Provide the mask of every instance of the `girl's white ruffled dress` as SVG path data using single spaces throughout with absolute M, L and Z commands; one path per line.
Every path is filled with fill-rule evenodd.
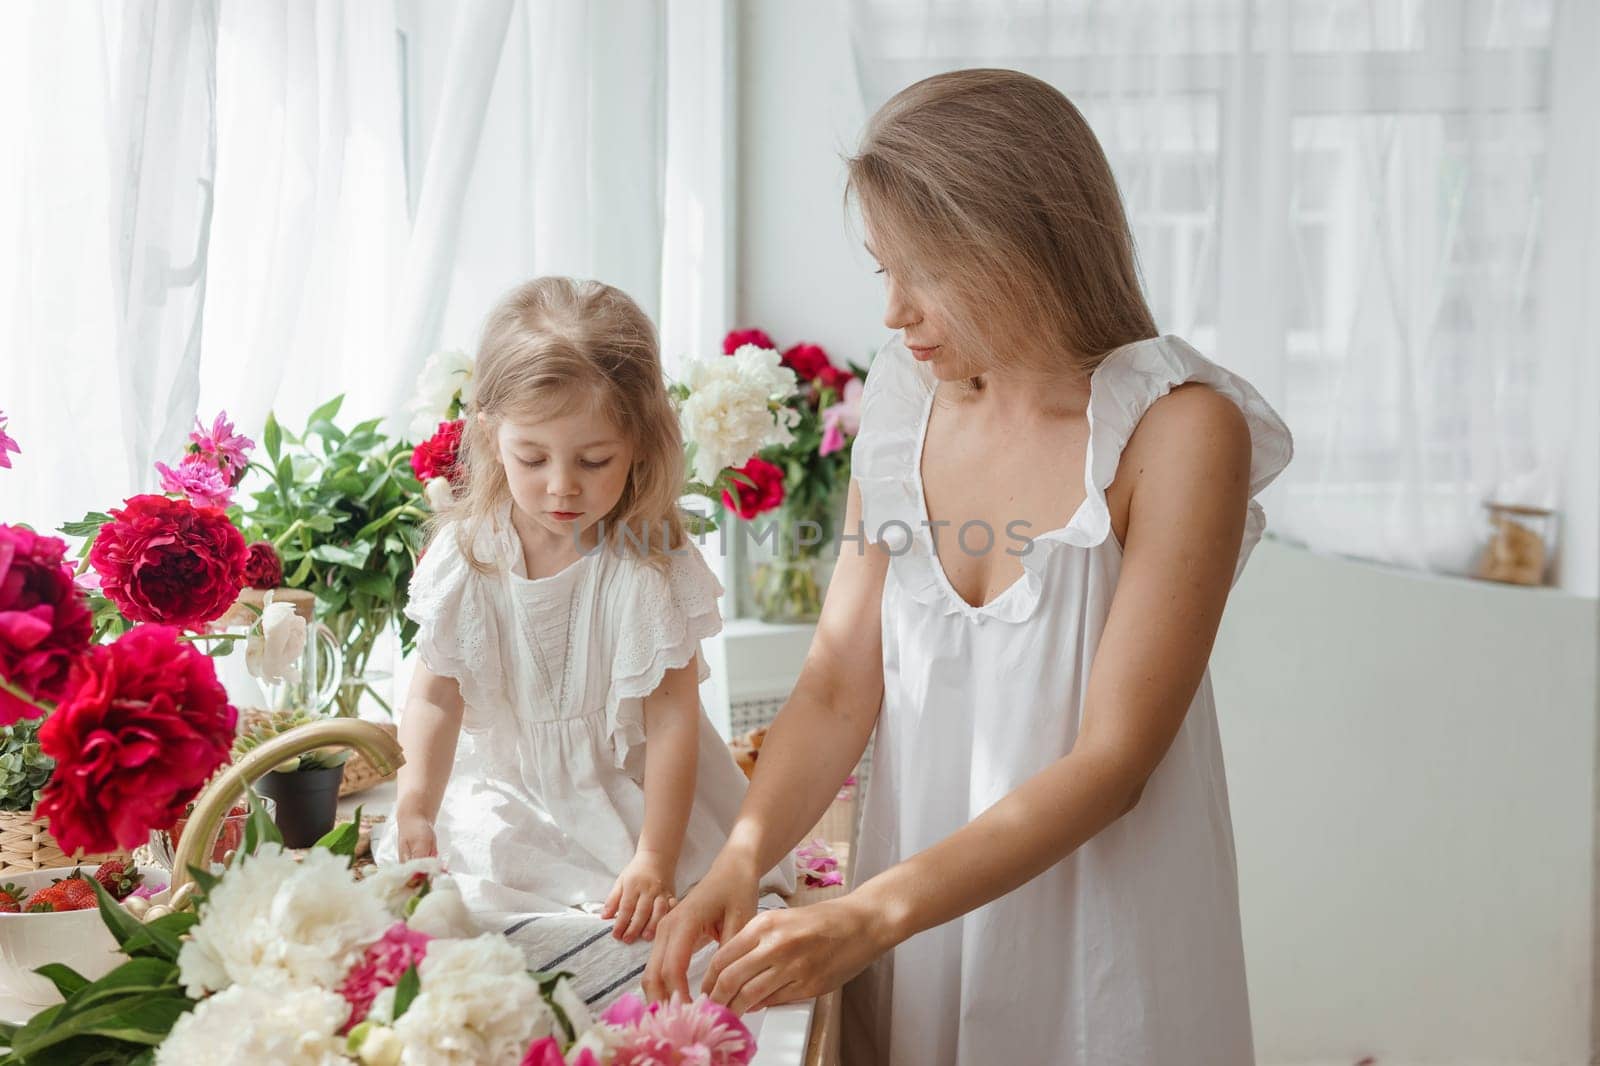
M 459 683 L 466 707 L 455 766 L 435 827 L 440 857 L 461 887 L 466 903 L 486 926 L 526 924 L 526 916 L 596 912 L 636 848 L 644 817 L 643 775 L 648 749 L 642 699 L 656 689 L 667 671 L 695 661 L 702 640 L 720 631 L 719 583 L 692 542 L 659 570 L 634 551 L 602 547 L 549 578 L 529 579 L 507 506 L 493 526 L 480 533 L 475 554 L 497 566 L 490 575 L 471 568 L 449 528 L 436 535 L 414 573 L 405 614 L 418 624 L 417 648 L 424 666 Z M 676 874 L 679 898 L 705 874 L 727 837 L 746 791 L 747 780 L 702 710 L 695 796 Z M 762 891 L 791 892 L 795 886 L 792 859 L 766 875 Z M 391 823 L 376 847 L 379 862 L 396 861 L 397 840 Z
M 936 383 L 896 337 L 876 358 L 865 387 L 852 468 L 860 489 L 866 535 L 894 552 L 882 600 L 884 695 L 856 855 L 857 883 L 950 835 L 1073 748 L 1089 674 L 1118 580 L 1121 558 L 1104 495 L 1135 426 L 1155 401 L 1180 384 L 1199 381 L 1236 403 L 1247 419 L 1253 443 L 1249 514 L 1235 577 L 1264 530 L 1264 513 L 1254 497 L 1288 464 L 1293 446 L 1285 424 L 1247 381 L 1209 361 L 1180 339 L 1160 336 L 1115 350 L 1092 374 L 1084 501 L 1066 526 L 1035 537 L 1019 579 L 991 603 L 972 608 L 951 588 L 929 538 L 919 463 Z M 1049 1063 L 1065 1066 L 1237 1066 L 1254 1062 L 1241 939 L 1235 857 L 1217 718 L 1207 674 L 1175 739 L 1133 810 L 1065 859 L 1009 895 L 905 942 L 846 987 L 844 1062 L 920 1066 Z

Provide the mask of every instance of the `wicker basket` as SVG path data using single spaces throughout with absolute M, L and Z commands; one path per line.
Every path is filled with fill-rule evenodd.
M 63 853 L 44 823 L 34 820 L 30 812 L 0 812 L 0 877 L 12 873 L 51 868 L 63 868 L 83 864 L 96 864 L 115 859 L 127 860 L 130 856 L 127 852 L 88 855 L 72 858 Z
M 393 777 L 393 773 L 386 775 L 380 774 L 360 752 L 352 752 L 344 765 L 344 774 L 339 793 L 341 797 L 359 793 Z M 399 729 L 392 723 L 377 723 L 379 728 L 396 737 Z

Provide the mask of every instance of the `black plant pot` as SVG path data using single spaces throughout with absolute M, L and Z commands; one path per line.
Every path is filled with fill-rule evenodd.
M 344 768 L 340 766 L 286 772 L 269 772 L 255 783 L 256 792 L 275 802 L 275 822 L 284 839 L 285 846 L 291 848 L 308 848 L 334 827 L 337 811 L 338 795 Z

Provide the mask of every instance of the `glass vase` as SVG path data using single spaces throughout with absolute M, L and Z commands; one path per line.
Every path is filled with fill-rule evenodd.
M 756 562 L 750 573 L 751 600 L 758 618 L 765 622 L 779 624 L 812 623 L 818 620 L 834 561 L 834 521 L 831 513 L 801 514 L 780 508 L 772 517 L 777 529 L 771 531 L 771 557 Z

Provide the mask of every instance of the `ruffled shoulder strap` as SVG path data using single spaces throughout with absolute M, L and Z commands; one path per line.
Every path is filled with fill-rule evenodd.
M 701 641 L 721 631 L 722 621 L 717 602 L 724 589 L 692 542 L 669 557 L 667 566 L 659 567 L 632 553 L 622 557 L 621 581 L 614 583 L 616 599 L 616 639 L 607 704 L 607 723 L 618 768 L 628 769 L 629 756 L 645 742 L 643 699 L 658 688 L 668 670 L 685 666 L 699 654 Z M 704 656 L 698 658 L 698 680 L 704 682 L 711 674 Z
M 936 384 L 931 374 L 916 362 L 897 332 L 879 351 L 870 366 L 861 397 L 859 430 L 852 447 L 851 469 L 860 491 L 864 532 L 869 540 L 889 542 L 892 550 L 909 545 L 907 534 L 916 532 L 922 525 L 920 496 L 917 481 L 922 427 Z
M 1235 573 L 1235 580 L 1265 529 L 1265 513 L 1256 496 L 1286 468 L 1293 454 L 1292 436 L 1285 423 L 1254 387 L 1242 377 L 1215 364 L 1179 337 L 1164 336 L 1136 342 L 1113 351 L 1093 372 L 1088 413 L 1090 432 L 1085 471 L 1087 499 L 1066 531 L 1069 541 L 1087 546 L 1102 543 L 1110 533 L 1111 523 L 1105 492 L 1116 476 L 1122 453 L 1141 419 L 1155 402 L 1180 385 L 1192 382 L 1206 385 L 1237 405 L 1246 419 L 1252 442 L 1249 513 Z
M 417 646 L 422 663 L 433 673 L 456 679 L 467 707 L 462 727 L 475 733 L 485 728 L 494 708 L 510 704 L 508 655 L 513 654 L 514 628 L 505 597 L 506 568 L 509 564 L 507 531 L 487 522 L 473 541 L 475 556 L 499 568 L 488 575 L 470 565 L 462 549 L 456 526 L 442 527 L 433 538 L 413 573 L 404 614 L 418 625 Z

